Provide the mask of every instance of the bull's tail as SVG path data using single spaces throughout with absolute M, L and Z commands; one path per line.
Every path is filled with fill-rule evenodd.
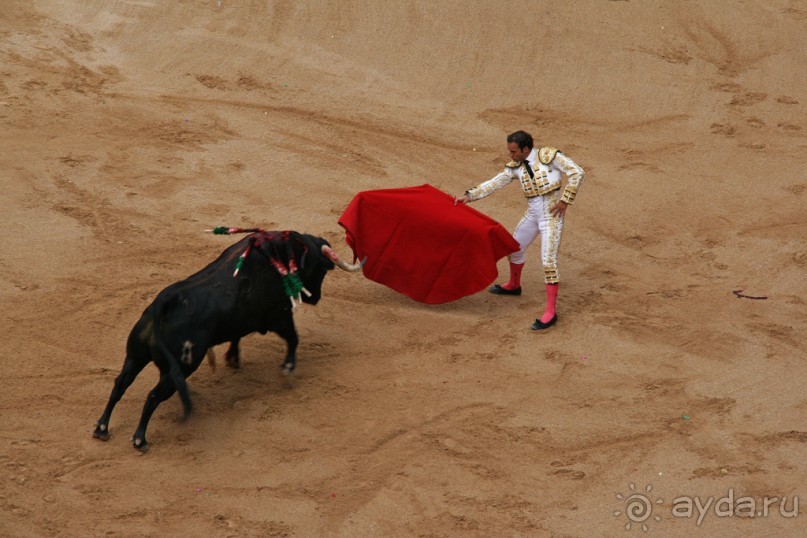
M 173 382 L 181 400 L 183 407 L 183 419 L 188 417 L 192 410 L 192 405 L 185 377 L 182 372 L 177 358 L 169 349 L 162 338 L 161 323 L 166 307 L 176 299 L 172 298 L 167 300 L 159 301 L 155 304 L 153 311 L 153 328 L 154 340 L 153 349 L 161 354 L 169 365 L 169 377 Z

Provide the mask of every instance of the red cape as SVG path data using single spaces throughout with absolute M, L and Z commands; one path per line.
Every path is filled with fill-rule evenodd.
M 357 194 L 337 222 L 346 229 L 346 240 L 357 259 L 368 258 L 362 270 L 367 278 L 385 285 L 418 301 L 430 304 L 449 302 L 480 291 L 493 282 L 498 274 L 496 264 L 499 259 L 519 249 L 519 245 L 508 231 L 497 222 L 484 214 L 463 204 L 454 205 L 454 197 L 426 184 L 418 187 L 365 191 Z

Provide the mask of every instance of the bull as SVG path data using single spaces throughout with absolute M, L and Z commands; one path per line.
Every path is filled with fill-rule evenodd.
M 154 362 L 160 373 L 159 382 L 148 394 L 139 422 L 132 439 L 134 447 L 142 451 L 147 451 L 146 430 L 149 420 L 159 404 L 178 392 L 183 406 L 183 419 L 188 417 L 192 409 L 186 379 L 197 369 L 212 346 L 229 342 L 226 358 L 228 366 L 239 367 L 239 340 L 248 334 L 274 332 L 287 343 L 287 352 L 281 366 L 286 374 L 295 370 L 298 339 L 292 312 L 296 301 L 316 305 L 320 300 L 322 283 L 328 271 L 337 267 L 349 271 L 358 271 L 362 264 L 349 264 L 339 259 L 325 239 L 292 231 L 266 232 L 261 230 L 245 237 L 228 248 L 213 262 L 195 274 L 162 290 L 141 315 L 128 337 L 124 364 L 114 383 L 107 405 L 96 425 L 93 437 L 108 440 L 110 416 L 116 404 L 137 376 L 149 362 Z

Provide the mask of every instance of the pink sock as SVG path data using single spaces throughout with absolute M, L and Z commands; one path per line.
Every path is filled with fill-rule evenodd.
M 546 284 L 546 290 L 547 302 L 546 309 L 543 315 L 539 320 L 543 323 L 547 323 L 556 315 L 556 303 L 559 285 L 557 282 L 553 284 Z
M 515 289 L 520 287 L 521 275 L 524 264 L 517 264 L 510 262 L 510 278 L 509 282 L 501 286 L 502 288 L 510 290 Z

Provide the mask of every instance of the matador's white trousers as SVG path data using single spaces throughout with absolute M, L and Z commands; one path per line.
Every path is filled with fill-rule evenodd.
M 544 195 L 527 199 L 529 207 L 516 227 L 513 235 L 520 246 L 520 250 L 509 256 L 509 262 L 516 264 L 524 264 L 526 259 L 525 251 L 540 234 L 541 238 L 541 253 L 545 284 L 559 283 L 558 264 L 558 254 L 563 226 L 563 217 L 553 217 L 549 210 L 560 200 L 561 189 L 558 189 Z

